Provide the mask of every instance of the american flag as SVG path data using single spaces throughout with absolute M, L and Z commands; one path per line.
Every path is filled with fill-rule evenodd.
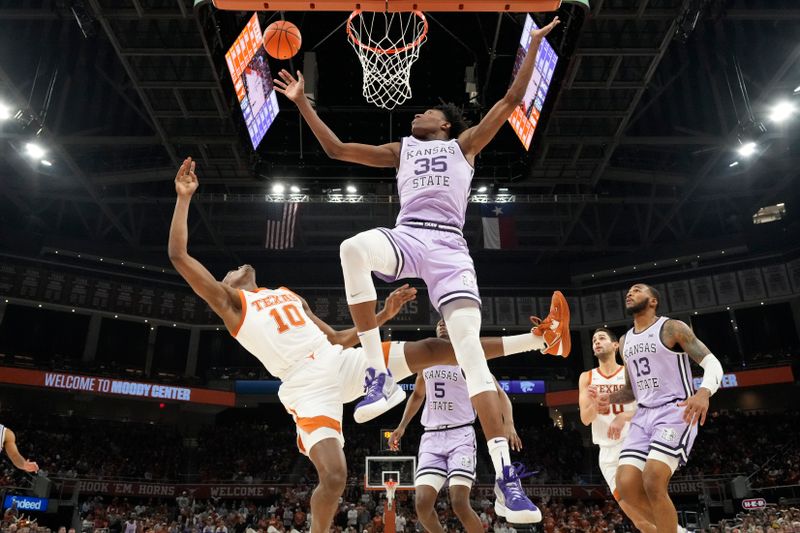
M 270 249 L 279 250 L 293 248 L 295 244 L 295 230 L 299 205 L 296 201 L 288 203 L 276 203 L 268 204 L 265 248 Z

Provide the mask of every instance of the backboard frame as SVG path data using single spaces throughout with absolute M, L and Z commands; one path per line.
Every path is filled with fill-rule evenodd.
M 396 474 L 398 483 L 396 491 L 410 491 L 415 489 L 414 482 L 414 478 L 416 473 L 417 461 L 417 456 L 394 456 L 389 455 L 385 456 L 365 456 L 364 489 L 368 491 L 385 491 L 386 474 Z M 381 474 L 379 484 L 371 484 L 369 476 L 370 472 L 370 464 L 377 461 L 384 462 L 395 462 L 400 463 L 407 462 L 411 462 L 413 469 L 411 483 L 401 483 L 400 476 L 400 469 L 391 469 L 381 470 Z

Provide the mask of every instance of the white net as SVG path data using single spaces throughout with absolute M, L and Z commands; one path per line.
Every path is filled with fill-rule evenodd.
M 390 511 L 394 508 L 394 502 L 395 494 L 397 486 L 397 482 L 393 481 L 387 481 L 383 484 L 386 490 L 387 506 L 387 510 Z
M 379 107 L 391 110 L 411 98 L 410 75 L 412 65 L 418 59 L 420 48 L 426 39 L 428 24 L 424 15 L 421 11 L 403 12 L 365 12 L 358 10 L 352 13 L 348 22 L 347 32 L 350 43 L 358 55 L 363 71 L 362 93 L 367 101 Z

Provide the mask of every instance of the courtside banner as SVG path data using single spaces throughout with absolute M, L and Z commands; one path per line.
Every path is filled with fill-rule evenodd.
M 156 400 L 166 402 L 190 403 L 229 406 L 235 406 L 235 394 L 232 392 L 149 383 L 78 374 L 52 372 L 6 367 L 0 367 L 0 382 L 4 383 L 30 386 L 78 393 L 99 394 L 138 399 Z
M 750 370 L 724 374 L 721 385 L 721 389 L 739 388 L 795 382 L 791 366 L 778 367 Z M 566 390 L 546 393 L 545 398 L 546 404 L 551 407 L 574 404 L 578 403 L 579 394 L 577 389 Z M 702 379 L 696 376 L 693 380 L 695 389 L 699 388 Z
M 134 482 L 87 479 L 63 479 L 65 493 L 70 493 L 76 489 L 85 494 L 98 494 L 114 496 L 175 497 L 185 492 L 190 497 L 201 499 L 215 498 L 228 499 L 257 499 L 269 497 L 289 486 L 284 484 L 179 484 Z M 566 485 L 532 484 L 522 486 L 527 495 L 534 498 L 555 497 L 581 499 L 606 499 L 611 496 L 606 485 Z M 670 483 L 669 490 L 671 494 L 697 494 L 703 491 L 703 481 L 674 481 Z M 493 492 L 493 485 L 478 485 L 472 490 L 482 496 L 491 496 Z

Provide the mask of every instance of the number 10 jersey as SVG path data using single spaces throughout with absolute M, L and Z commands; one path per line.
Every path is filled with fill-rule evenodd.
M 256 292 L 241 290 L 240 294 L 242 310 L 241 323 L 233 335 L 242 346 L 258 359 L 273 376 L 284 381 L 295 367 L 306 358 L 314 358 L 316 353 L 329 346 L 330 342 L 322 331 L 308 316 L 304 311 L 300 297 L 288 289 L 282 287 L 277 289 L 260 288 Z

